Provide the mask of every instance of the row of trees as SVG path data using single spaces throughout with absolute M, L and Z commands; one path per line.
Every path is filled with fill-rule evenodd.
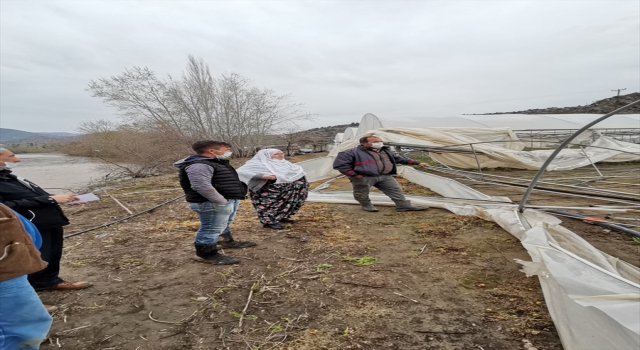
M 128 175 L 137 176 L 157 171 L 161 164 L 166 164 L 168 156 L 175 160 L 176 155 L 188 153 L 192 143 L 199 139 L 214 139 L 232 143 L 236 156 L 251 156 L 257 149 L 275 141 L 272 136 L 280 133 L 282 139 L 289 146 L 298 141 L 304 141 L 299 133 L 299 122 L 313 120 L 316 116 L 304 111 L 303 106 L 293 102 L 289 94 L 278 94 L 272 90 L 257 87 L 248 79 L 236 73 L 223 74 L 218 77 L 213 76 L 208 65 L 200 58 L 189 55 L 187 65 L 180 78 L 169 76 L 162 78 L 146 67 L 133 67 L 116 76 L 90 81 L 87 91 L 108 105 L 116 108 L 124 118 L 122 124 L 101 120 L 82 123 L 80 130 L 84 136 L 76 143 L 65 150 L 72 154 L 98 156 L 103 159 L 134 164 L 145 164 Z

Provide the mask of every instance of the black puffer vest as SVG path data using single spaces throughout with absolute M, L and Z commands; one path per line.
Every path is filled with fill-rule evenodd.
M 236 171 L 231 165 L 228 160 L 212 159 L 206 159 L 186 163 L 179 167 L 179 182 L 186 195 L 186 201 L 192 203 L 201 203 L 209 201 L 206 198 L 191 188 L 191 184 L 186 172 L 186 167 L 193 164 L 200 163 L 206 164 L 214 168 L 214 174 L 211 180 L 212 186 L 226 199 L 245 199 L 247 194 L 247 185 L 240 181 Z

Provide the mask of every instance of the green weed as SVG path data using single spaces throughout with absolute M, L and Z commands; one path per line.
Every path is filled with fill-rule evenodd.
M 367 255 L 359 258 L 345 257 L 342 258 L 343 262 L 344 261 L 354 262 L 356 266 L 369 266 L 378 263 L 378 259 L 374 257 L 370 256 Z

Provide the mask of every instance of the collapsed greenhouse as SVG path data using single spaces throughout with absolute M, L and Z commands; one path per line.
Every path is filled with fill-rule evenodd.
M 335 144 L 328 156 L 299 163 L 305 170 L 310 181 L 328 180 L 309 194 L 309 202 L 356 203 L 350 192 L 331 191 L 331 181 L 341 175 L 331 167 L 337 153 L 359 145 L 359 137 L 375 135 L 398 151 L 419 153 L 431 161 L 426 173 L 407 166 L 399 167 L 399 176 L 436 192 L 440 197 L 408 196 L 414 203 L 445 209 L 460 215 L 474 215 L 496 223 L 519 239 L 531 257 L 531 261 L 518 261 L 526 274 L 538 276 L 550 314 L 555 324 L 565 349 L 640 349 L 640 268 L 599 250 L 575 233 L 561 225 L 562 221 L 552 214 L 577 215 L 581 212 L 594 213 L 625 213 L 636 216 L 640 211 L 640 193 L 636 186 L 639 169 L 633 169 L 640 157 L 640 114 L 615 115 L 580 133 L 575 133 L 601 115 L 477 115 L 449 118 L 385 119 L 366 113 L 357 128 L 349 128 L 335 136 Z M 541 169 L 554 172 L 571 171 L 582 168 L 592 170 L 592 174 L 583 178 L 565 176 L 579 183 L 569 184 L 558 181 L 531 182 L 530 178 L 515 176 L 511 169 L 520 169 L 525 175 Z M 527 205 L 526 197 L 532 191 L 561 194 L 565 206 Z M 474 183 L 527 191 L 521 199 L 510 198 L 501 190 L 490 196 L 473 187 Z M 623 173 L 603 174 L 598 166 L 603 162 L 633 162 Z M 612 179 L 633 179 L 624 190 L 594 186 Z M 633 225 L 610 223 L 611 227 L 632 236 L 640 237 Z M 386 196 L 372 193 L 372 201 L 378 205 L 394 205 Z M 486 169 L 507 168 L 506 175 L 497 175 Z M 572 200 L 587 199 L 593 204 L 576 206 Z M 558 145 L 568 140 L 566 148 L 554 150 Z M 578 214 L 565 212 L 578 210 Z

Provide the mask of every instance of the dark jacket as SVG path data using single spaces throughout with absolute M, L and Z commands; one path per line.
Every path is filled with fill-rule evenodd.
M 209 201 L 215 203 L 220 203 L 230 199 L 245 199 L 247 194 L 247 185 L 241 182 L 236 171 L 227 160 L 206 157 L 197 155 L 192 155 L 173 164 L 179 168 L 179 176 L 180 184 L 186 195 L 186 201 L 192 203 L 201 203 Z
M 35 227 L 26 220 L 22 221 L 11 209 L 4 205 L 0 204 L 0 282 L 42 270 L 48 265 L 40 258 L 40 254 L 30 234 L 36 239 L 39 234 Z
M 375 176 L 380 175 L 376 161 L 367 148 L 361 145 L 359 146 L 339 153 L 333 163 L 333 167 L 344 175 L 349 176 L 361 175 L 368 176 Z M 393 163 L 393 168 L 388 174 L 390 175 L 397 174 L 397 169 L 396 164 L 404 164 L 409 165 L 418 164 L 418 161 L 397 155 L 389 150 L 388 147 L 383 147 L 379 152 L 386 152 Z
M 70 224 L 60 207 L 54 200 L 50 198 L 50 194 L 35 184 L 25 179 L 19 178 L 12 174 L 10 170 L 0 170 L 0 203 L 2 203 L 28 219 L 41 231 L 55 227 L 60 227 Z

